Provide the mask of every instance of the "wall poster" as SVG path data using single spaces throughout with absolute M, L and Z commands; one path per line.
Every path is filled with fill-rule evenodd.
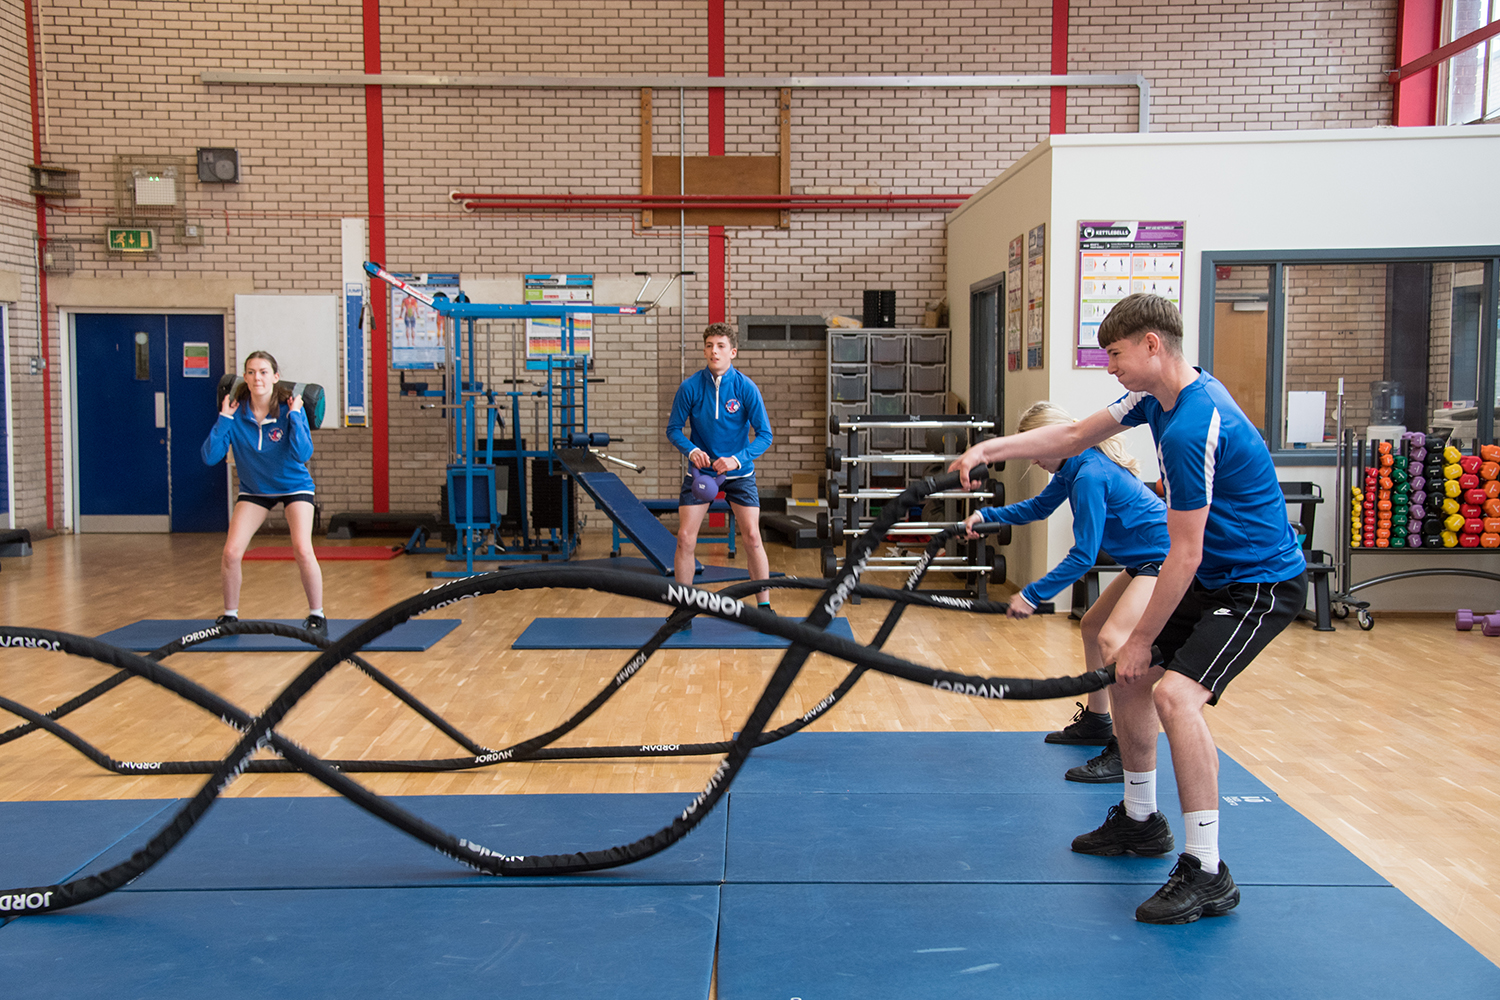
M 527 368 L 531 370 L 546 369 L 548 356 L 569 354 L 586 356 L 592 365 L 592 313 L 579 313 L 561 317 L 530 318 L 526 320 Z M 525 274 L 522 299 L 527 304 L 562 303 L 593 304 L 593 274 Z
M 1023 318 L 1022 264 L 1025 238 L 1023 234 L 1010 241 L 1005 285 L 1004 322 L 1007 365 L 1007 371 L 1019 371 L 1022 366 L 1022 353 L 1021 342 Z
M 390 287 L 390 318 L 391 368 L 396 369 L 437 369 L 445 366 L 445 348 L 439 314 L 431 307 L 395 287 Z M 428 292 L 442 292 L 452 299 L 459 293 L 459 275 L 455 273 L 429 274 L 399 274 L 395 275 L 415 288 Z
M 1031 369 L 1041 369 L 1044 363 L 1045 317 L 1044 279 L 1045 273 L 1045 223 L 1035 227 L 1028 232 L 1026 249 L 1027 265 L 1025 325 L 1026 333 L 1026 368 Z
M 1185 221 L 1087 221 L 1079 223 L 1078 316 L 1074 364 L 1076 368 L 1107 368 L 1108 360 L 1105 350 L 1098 345 L 1099 325 L 1118 301 L 1135 292 L 1151 292 L 1162 296 L 1181 309 L 1182 267 L 1185 243 Z

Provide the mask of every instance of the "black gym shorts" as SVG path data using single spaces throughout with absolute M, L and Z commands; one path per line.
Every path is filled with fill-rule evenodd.
M 1135 566 L 1130 566 L 1125 568 L 1126 574 L 1133 579 L 1142 576 L 1153 578 L 1158 577 L 1161 567 L 1161 563 L 1157 562 L 1148 562 Z
M 268 510 L 273 510 L 279 502 L 288 505 L 294 502 L 314 503 L 315 493 L 300 493 L 272 496 L 263 496 L 240 493 L 237 498 L 237 502 L 241 501 L 251 503 L 262 507 Z
M 1305 571 L 1294 578 L 1274 583 L 1234 583 L 1211 591 L 1194 580 L 1156 639 L 1166 669 L 1186 675 L 1213 692 L 1208 704 L 1216 704 L 1225 687 L 1305 608 L 1307 576 Z

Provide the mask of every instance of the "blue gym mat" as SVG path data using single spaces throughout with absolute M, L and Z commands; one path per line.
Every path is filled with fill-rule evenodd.
M 1037 793 L 1060 792 L 1096 796 L 1107 803 L 1121 800 L 1120 784 L 1084 784 L 1063 781 L 1064 772 L 1101 752 L 1099 747 L 1044 744 L 1043 734 L 1024 732 L 805 732 L 754 751 L 732 787 L 735 792 L 816 792 Z M 1220 752 L 1220 796 L 1270 796 L 1275 793 L 1242 766 Z M 1176 791 L 1169 747 L 1163 734 L 1158 741 L 1158 795 L 1163 799 Z
M 0 802 L 0 888 L 58 884 L 74 877 L 122 839 L 141 829 L 153 831 L 166 823 L 166 812 L 176 800 L 90 800 L 78 801 Z
M 638 649 L 646 643 L 665 620 L 665 616 L 648 618 L 538 618 L 533 620 L 512 644 L 512 649 Z M 706 615 L 694 617 L 691 629 L 671 636 L 663 645 L 663 649 L 781 649 L 789 646 L 789 641 L 779 636 L 762 633 L 747 626 Z M 835 618 L 828 626 L 827 632 L 852 640 L 853 636 L 847 619 Z M 801 622 L 801 618 L 787 619 Z
M 589 884 L 717 884 L 723 880 L 727 810 L 714 810 L 679 843 L 632 865 L 564 877 L 497 877 L 479 873 L 440 854 L 339 797 L 221 799 L 162 861 L 130 885 L 127 891 L 329 888 L 450 887 L 466 885 Z M 695 796 L 683 794 L 490 795 L 395 797 L 391 801 L 441 829 L 502 854 L 562 854 L 621 846 L 668 826 Z M 125 860 L 164 824 L 177 805 L 124 836 L 86 870 L 95 873 Z M 0 804 L 0 830 L 15 804 Z M 0 860 L 0 880 L 10 865 Z
M 1393 887 L 1246 887 L 1241 907 L 1226 916 L 1180 926 L 1152 926 L 1133 921 L 1134 908 L 1151 894 L 1139 885 L 915 885 L 793 884 L 757 886 L 728 884 L 723 891 L 717 986 L 719 1000 L 802 997 L 826 1000 L 906 1000 L 910 998 L 1068 1000 L 1094 995 L 1120 1000 L 1211 997 L 1226 1000 L 1364 1000 L 1371 997 L 1492 997 L 1500 995 L 1500 970 Z
M 101 634 L 98 639 L 125 649 L 142 652 L 155 650 L 186 635 L 213 626 L 212 619 L 167 619 L 163 620 L 144 620 Z M 412 619 L 397 626 L 364 648 L 368 651 L 424 651 L 442 639 L 461 623 L 461 619 Z M 226 636 L 190 647 L 183 652 L 269 652 L 312 651 L 315 647 L 296 639 L 272 635 L 246 635 Z M 329 638 L 338 639 L 363 621 L 355 619 L 328 619 Z M 269 619 L 280 624 L 302 627 L 303 619 Z
M 746 792 L 733 785 L 726 882 L 735 883 L 928 883 L 932 882 L 1091 883 L 1103 882 L 1148 885 L 1147 896 L 1165 881 L 1178 856 L 1120 860 L 1077 854 L 1069 848 L 1074 837 L 1098 827 L 1122 792 L 1118 783 L 1109 798 L 1057 788 L 1050 794 L 972 794 L 888 793 L 844 795 Z M 1221 849 L 1238 884 L 1388 886 L 1387 881 L 1277 797 L 1260 795 L 1255 802 L 1221 803 Z M 1182 849 L 1184 833 L 1176 789 L 1159 788 L 1159 803 Z
M 718 886 L 588 886 L 556 884 L 545 887 L 353 890 L 349 889 L 116 893 L 54 916 L 16 918 L 0 929 L 0 979 L 8 996 L 65 1000 L 110 997 L 162 1000 L 322 1000 L 326 998 L 468 1000 L 478 997 L 566 997 L 570 1000 L 651 1000 L 708 996 L 712 972 L 720 895 Z

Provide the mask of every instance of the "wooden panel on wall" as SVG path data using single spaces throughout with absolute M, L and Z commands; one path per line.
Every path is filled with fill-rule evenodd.
M 776 196 L 781 191 L 781 156 L 691 156 L 686 158 L 685 171 L 676 156 L 654 156 L 652 189 L 657 196 L 678 195 L 680 171 L 685 173 L 686 193 L 691 194 Z M 780 226 L 781 213 L 777 208 L 765 209 L 691 209 L 686 212 L 686 224 L 692 226 Z M 660 210 L 654 214 L 653 226 L 676 226 L 679 221 L 679 212 Z

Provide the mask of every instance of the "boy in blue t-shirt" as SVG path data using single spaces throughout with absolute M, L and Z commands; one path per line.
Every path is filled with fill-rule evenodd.
M 968 471 L 981 463 L 1008 459 L 1069 457 L 1131 425 L 1151 425 L 1166 493 L 1170 547 L 1151 599 L 1134 630 L 1118 649 L 1105 651 L 1117 668 L 1112 700 L 1125 777 L 1125 801 L 1111 809 L 1103 826 L 1074 840 L 1072 850 L 1090 854 L 1156 856 L 1175 850 L 1171 829 L 1155 803 L 1156 732 L 1165 729 L 1171 748 L 1186 832 L 1185 850 L 1165 885 L 1135 911 L 1138 921 L 1177 924 L 1226 913 L 1239 903 L 1239 891 L 1218 853 L 1217 751 L 1201 709 L 1216 702 L 1229 682 L 1305 607 L 1306 562 L 1292 530 L 1270 455 L 1258 433 L 1221 384 L 1183 358 L 1181 317 L 1174 305 L 1162 297 L 1138 292 L 1120 301 L 1100 326 L 1099 339 L 1110 358 L 1109 370 L 1128 391 L 1118 402 L 1072 425 L 1048 427 L 979 443 L 953 463 L 967 485 Z M 1159 647 L 1161 659 L 1153 662 L 1152 645 Z

